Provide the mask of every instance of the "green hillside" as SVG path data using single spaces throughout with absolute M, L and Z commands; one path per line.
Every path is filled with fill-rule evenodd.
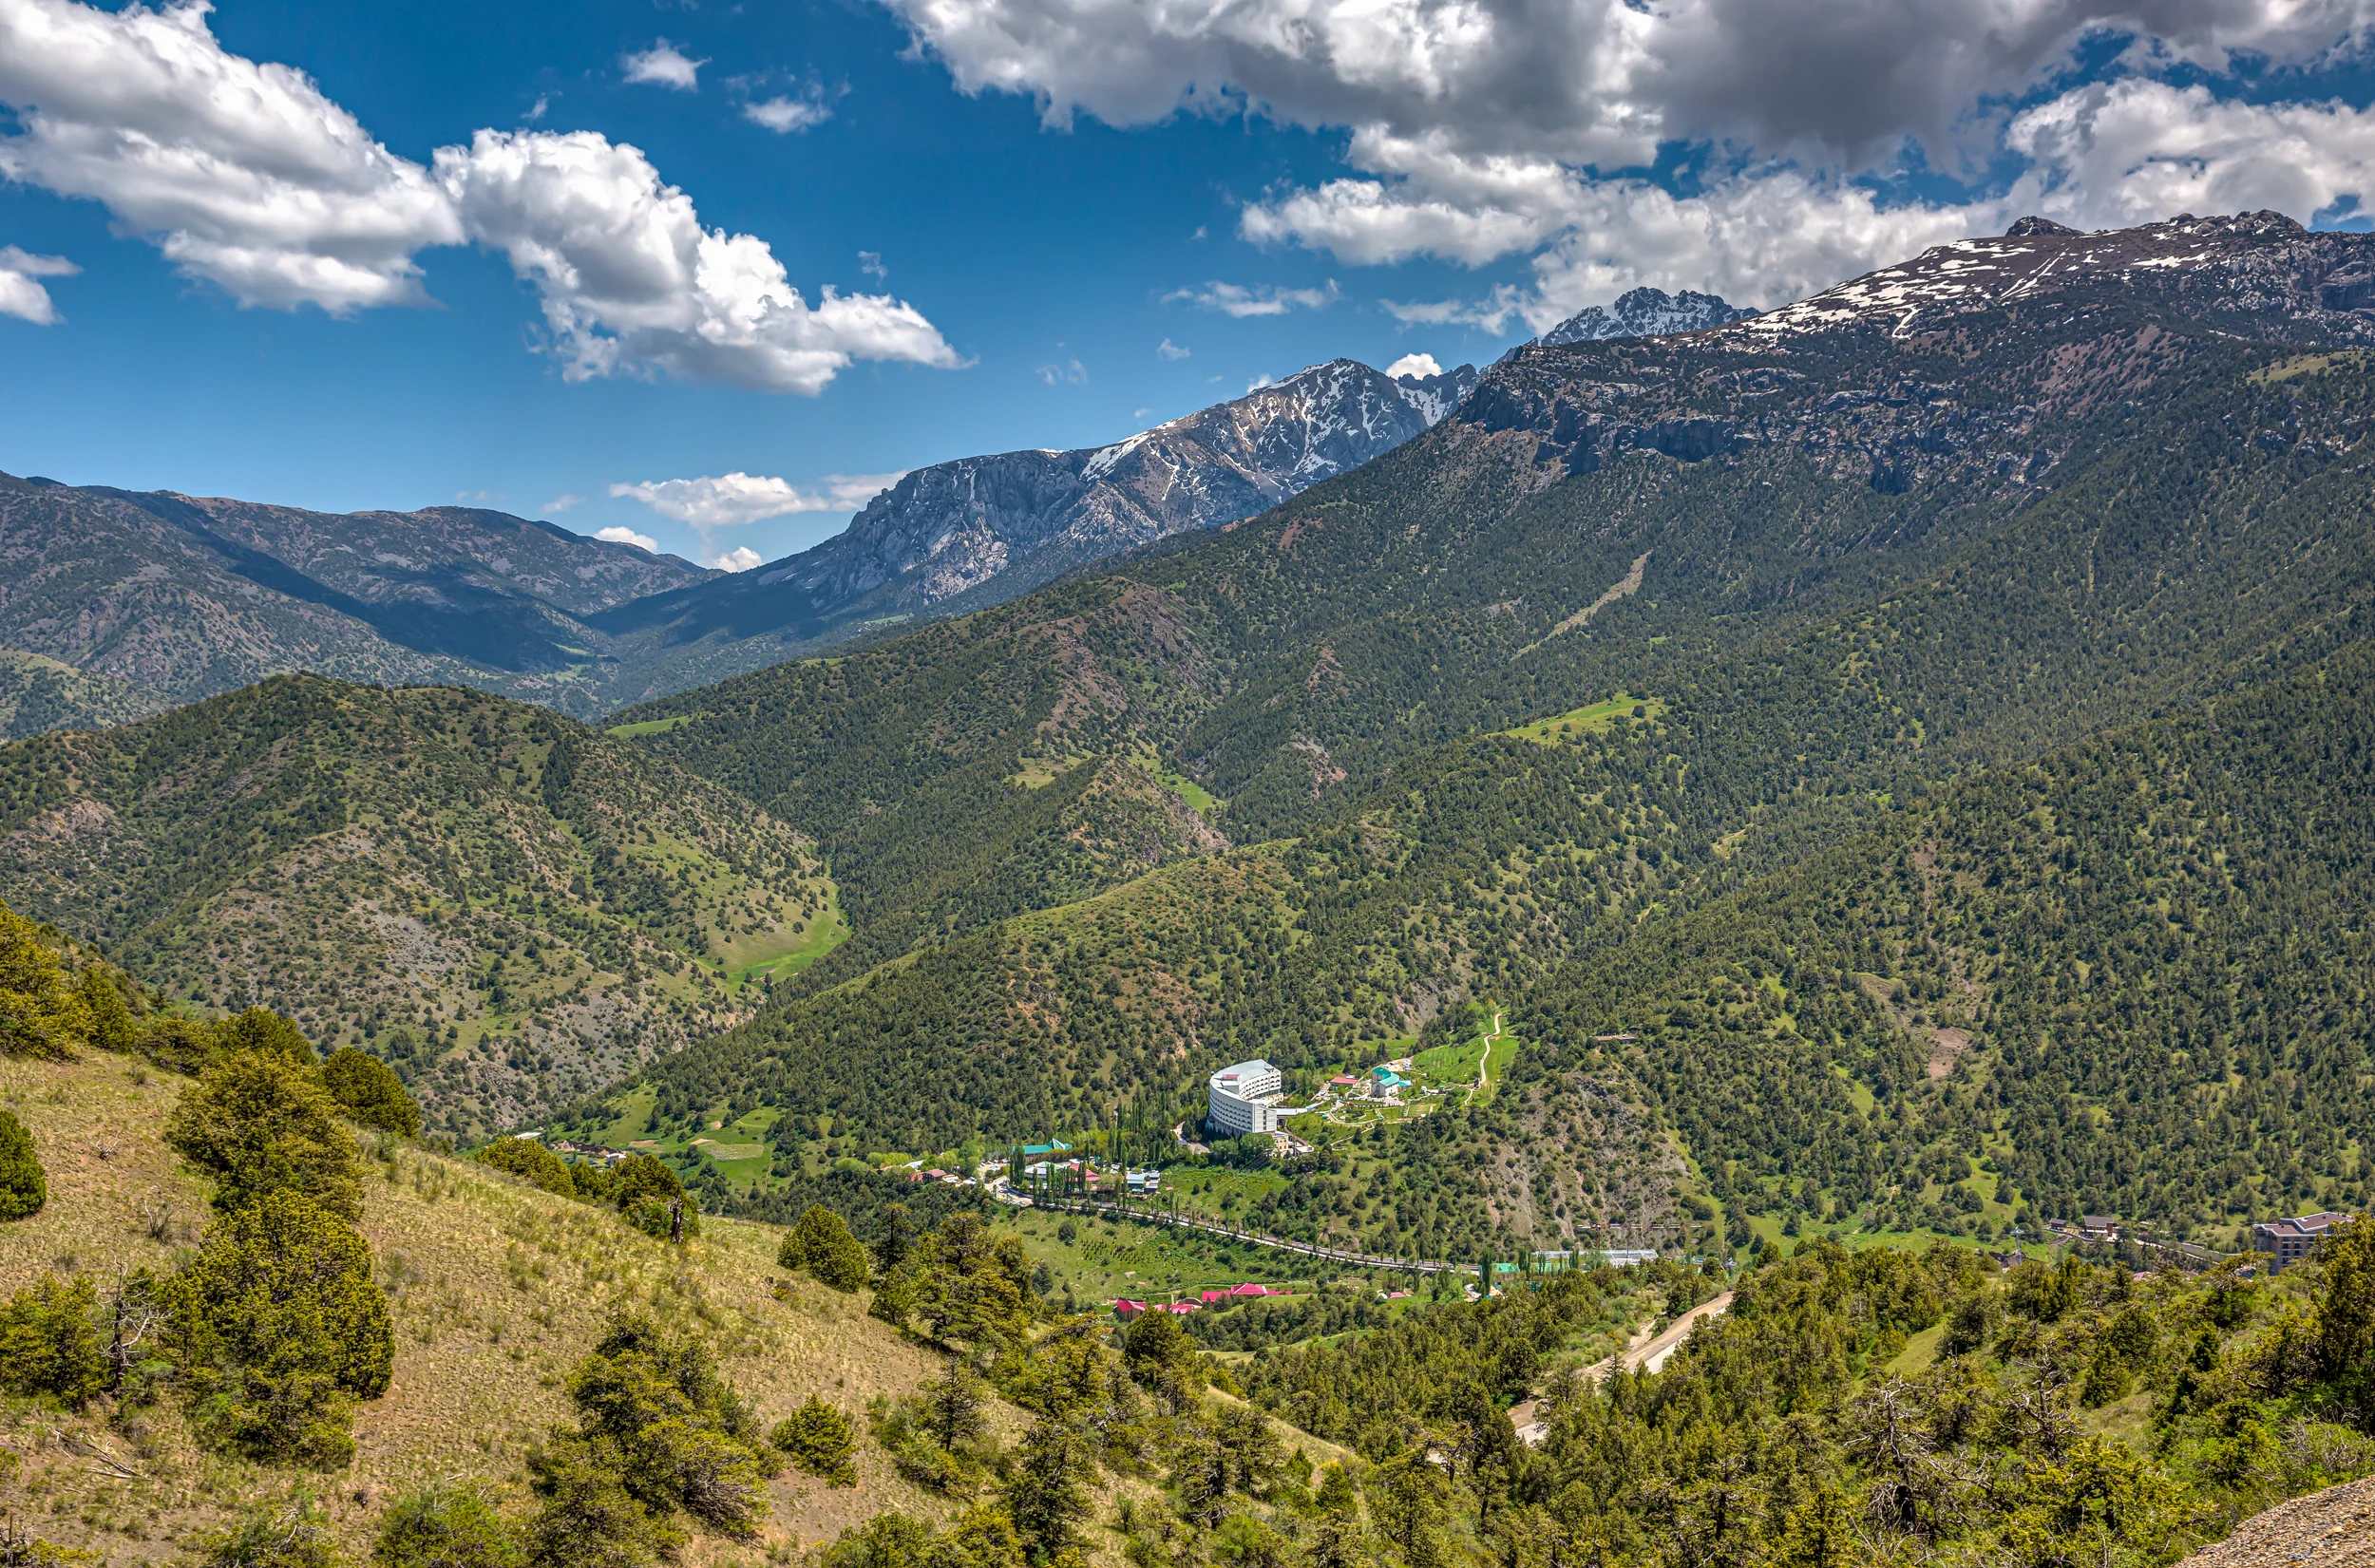
M 326 1044 L 359 1044 L 396 1065 L 441 1128 L 470 1138 L 520 1124 L 750 1011 L 770 981 L 828 948 L 844 931 L 832 888 L 807 840 L 784 823 L 621 743 L 544 710 L 458 689 L 375 690 L 308 677 L 283 677 L 104 734 L 52 734 L 0 749 L 0 899 L 91 942 L 169 994 L 218 1009 L 260 1002 L 288 1012 Z
M 2049 321 L 1982 318 L 1960 342 L 1852 338 L 1762 354 L 1680 339 L 1574 348 L 1560 364 L 1561 386 L 1624 385 L 1624 399 L 1759 424 L 1771 436 L 1696 461 L 1642 448 L 1565 479 L 1541 467 L 1537 432 L 1461 418 L 1260 520 L 1162 548 L 1113 572 L 824 663 L 791 664 L 627 711 L 629 721 L 681 720 L 637 741 L 814 832 L 845 885 L 860 937 L 819 979 L 839 979 L 941 935 L 1096 891 L 1106 878 L 1075 865 L 1061 800 L 1018 785 L 1092 758 L 1154 754 L 1220 803 L 1206 820 L 1242 844 L 1332 822 L 1421 753 L 1633 693 L 1657 701 L 1673 764 L 1705 803 L 1708 832 L 1679 846 L 1692 856 L 1720 841 L 1764 865 L 1852 826 L 1861 800 L 1901 794 L 1972 764 L 2010 761 L 2312 661 L 2368 629 L 2367 511 L 2347 453 L 2362 437 L 2375 375 L 2356 360 L 2270 382 L 2290 353 L 2128 312 Z M 1570 626 L 1642 562 L 1641 589 Z M 1872 465 L 1902 451 L 1911 478 L 1875 488 Z M 1877 384 L 1928 387 L 1921 398 L 1835 390 Z
M 2206 1225 L 2231 1244 L 2244 1219 L 2369 1201 L 2368 922 L 2375 762 L 2375 645 L 2358 643 L 2289 681 L 1952 784 L 1885 829 L 1567 968 L 1531 994 L 1514 1020 L 1521 1032 L 1566 1048 L 1592 1034 L 1638 1033 L 1623 1054 L 1669 1108 L 1721 1200 L 1758 1211 L 1971 1227 L 1980 1218 L 2111 1213 L 2161 1220 L 2182 1236 Z
M 0 735 L 11 740 L 60 728 L 98 728 L 147 715 L 164 705 L 160 700 L 120 680 L 84 671 L 40 654 L 0 649 Z

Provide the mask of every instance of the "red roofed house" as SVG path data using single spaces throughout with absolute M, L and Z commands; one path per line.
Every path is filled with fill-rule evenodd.
M 1243 1283 L 1227 1289 L 1226 1294 L 1236 1297 L 1259 1297 L 1276 1294 L 1287 1294 L 1283 1292 L 1273 1293 L 1271 1289 L 1264 1285 L 1252 1283 Z
M 1139 1301 L 1121 1299 L 1112 1303 L 1112 1310 L 1116 1317 L 1129 1322 L 1148 1310 L 1147 1304 Z

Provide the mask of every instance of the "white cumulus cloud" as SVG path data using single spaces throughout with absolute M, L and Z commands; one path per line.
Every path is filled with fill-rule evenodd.
M 1404 355 L 1387 368 L 1389 377 L 1397 379 L 1408 378 L 1424 379 L 1438 376 L 1443 373 L 1441 366 L 1431 353 L 1416 352 Z
M 14 246 L 0 247 L 0 315 L 11 316 L 38 325 L 53 325 L 62 319 L 40 278 L 76 275 L 82 270 L 65 257 L 31 255 Z
M 1156 350 L 1158 357 L 1168 361 L 1177 361 L 1190 357 L 1192 352 L 1189 349 L 1176 345 L 1166 336 L 1159 344 Z
M 814 394 L 858 358 L 956 367 L 960 360 L 921 311 L 892 296 L 819 291 L 813 302 L 793 286 L 765 239 L 704 227 L 689 195 L 664 181 L 642 152 L 592 132 L 480 131 L 468 144 L 439 148 L 428 167 L 390 153 L 301 71 L 228 53 L 209 30 L 205 0 L 108 11 L 72 0 L 0 0 L 0 103 L 14 110 L 18 131 L 0 137 L 0 176 L 104 205 L 122 229 L 152 241 L 186 274 L 214 282 L 243 306 L 317 306 L 331 312 L 425 301 L 419 252 L 474 241 L 501 251 L 541 293 L 552 347 L 569 378 L 659 371 L 770 391 Z
M 16 108 L 20 132 L 0 140 L 0 175 L 63 195 L 100 201 L 123 227 L 152 240 L 186 274 L 214 281 L 244 304 L 286 307 L 310 302 L 337 314 L 367 306 L 419 302 L 423 296 L 415 252 L 466 239 L 449 199 L 422 166 L 390 154 L 300 71 L 226 53 L 208 30 L 203 2 L 107 11 L 68 0 L 0 0 L 0 102 Z
M 691 59 L 663 36 L 649 49 L 622 54 L 619 65 L 624 80 L 631 84 L 649 84 L 685 91 L 697 90 L 697 71 L 708 61 Z
M 821 94 L 811 93 L 797 97 L 780 95 L 765 100 L 747 103 L 742 110 L 745 118 L 772 132 L 786 134 L 807 130 L 832 119 L 833 108 L 823 101 Z
M 610 484 L 610 496 L 637 500 L 656 513 L 700 530 L 742 525 L 776 516 L 815 512 L 854 511 L 902 477 L 904 473 L 827 475 L 820 486 L 803 489 L 779 477 L 755 476 L 736 471 L 720 476 Z
M 1333 279 L 1323 289 L 1290 288 L 1269 285 L 1244 286 L 1213 280 L 1199 288 L 1182 288 L 1163 296 L 1163 303 L 1188 302 L 1203 309 L 1217 310 L 1236 318 L 1279 316 L 1296 309 L 1321 310 L 1340 297 L 1340 292 Z
M 732 550 L 714 556 L 705 563 L 711 566 L 731 573 L 740 573 L 753 569 L 764 562 L 760 553 L 747 546 L 737 546 Z
M 659 554 L 657 542 L 653 537 L 639 533 L 622 525 L 612 525 L 598 530 L 592 537 L 600 541 L 631 545 L 654 555 Z
M 886 295 L 842 295 L 826 285 L 811 307 L 763 239 L 704 228 L 688 195 L 664 183 L 641 151 L 593 133 L 480 131 L 469 147 L 444 147 L 435 155 L 436 175 L 472 236 L 507 255 L 516 273 L 539 287 L 555 348 L 570 380 L 607 375 L 643 366 L 763 390 L 815 393 L 858 357 L 954 368 L 960 361 L 935 327 L 915 307 Z
M 1747 303 L 1774 304 L 1945 238 L 1984 232 L 2026 210 L 2089 225 L 2269 205 L 2301 218 L 2375 195 L 2364 144 L 2368 114 L 2339 103 L 2285 102 L 2290 71 L 2350 63 L 2375 41 L 2371 0 L 1235 0 L 1224 6 L 1152 0 L 884 0 L 963 90 L 1027 93 L 1052 126 L 1086 112 L 1117 125 L 1148 124 L 1178 112 L 1248 115 L 1346 135 L 1344 177 L 1274 188 L 1243 205 L 1240 230 L 1256 242 L 1303 246 L 1368 266 L 1429 255 L 1474 267 L 1514 254 L 1532 258 L 1533 288 L 1392 307 L 1402 319 L 1502 329 L 1518 316 L 1537 326 L 1635 283 L 1712 289 Z M 1913 168 L 1910 147 L 1928 169 L 1970 179 L 1974 196 L 1962 201 L 1881 202 L 1858 179 Z M 1675 145 L 1699 150 L 1704 167 L 1683 198 L 1638 175 Z M 1279 306 L 1248 293 L 1239 306 Z

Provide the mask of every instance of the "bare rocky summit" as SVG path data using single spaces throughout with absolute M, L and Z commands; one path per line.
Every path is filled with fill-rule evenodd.
M 1437 439 L 1460 441 L 1478 433 L 1524 444 L 1542 484 L 1646 452 L 1692 463 L 1775 446 L 1798 451 L 1830 474 L 1893 495 L 1949 473 L 1983 488 L 2034 484 L 2059 461 L 2053 443 L 2037 439 L 2041 412 L 2136 406 L 2183 348 L 2170 323 L 2194 321 L 2224 337 L 2347 348 L 2375 341 L 2375 235 L 2309 232 L 2278 214 L 2253 213 L 2083 235 L 2040 218 L 2022 219 L 2006 236 L 1954 242 L 1773 312 L 1691 334 L 1527 346 L 1497 362 Z M 2300 444 L 2301 433 L 2273 424 L 2250 438 L 2270 453 Z
M 2375 236 L 2310 231 L 2277 212 L 2257 212 L 2209 217 L 2182 215 L 2166 222 L 2085 234 L 2037 217 L 2021 219 L 2003 236 L 1957 241 L 1740 323 L 1733 331 L 1745 342 L 1768 342 L 1811 331 L 1882 324 L 1896 337 L 1941 330 L 1958 315 L 2036 302 L 2090 303 L 2107 291 L 2158 301 L 2198 316 L 2216 315 L 2229 330 L 2261 338 L 2324 337 L 2350 343 L 2375 342 Z

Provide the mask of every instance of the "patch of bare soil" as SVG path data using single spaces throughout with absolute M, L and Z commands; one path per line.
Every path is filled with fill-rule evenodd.
M 1638 592 L 1643 583 L 1646 562 L 1651 558 L 1652 552 L 1645 552 L 1633 560 L 1626 575 L 1590 604 L 1564 619 L 1553 628 L 1549 635 L 1557 635 L 1585 625 L 1600 611 Z
M 1344 770 L 1336 765 L 1326 747 L 1314 737 L 1300 736 L 1287 743 L 1287 748 L 1302 755 L 1311 770 L 1311 799 L 1320 799 L 1324 787 L 1343 783 L 1347 776 Z
M 2243 1521 L 2228 1538 L 2183 1559 L 2178 1568 L 2354 1568 L 2375 1566 L 2375 1478 L 2368 1478 L 2302 1497 Z

